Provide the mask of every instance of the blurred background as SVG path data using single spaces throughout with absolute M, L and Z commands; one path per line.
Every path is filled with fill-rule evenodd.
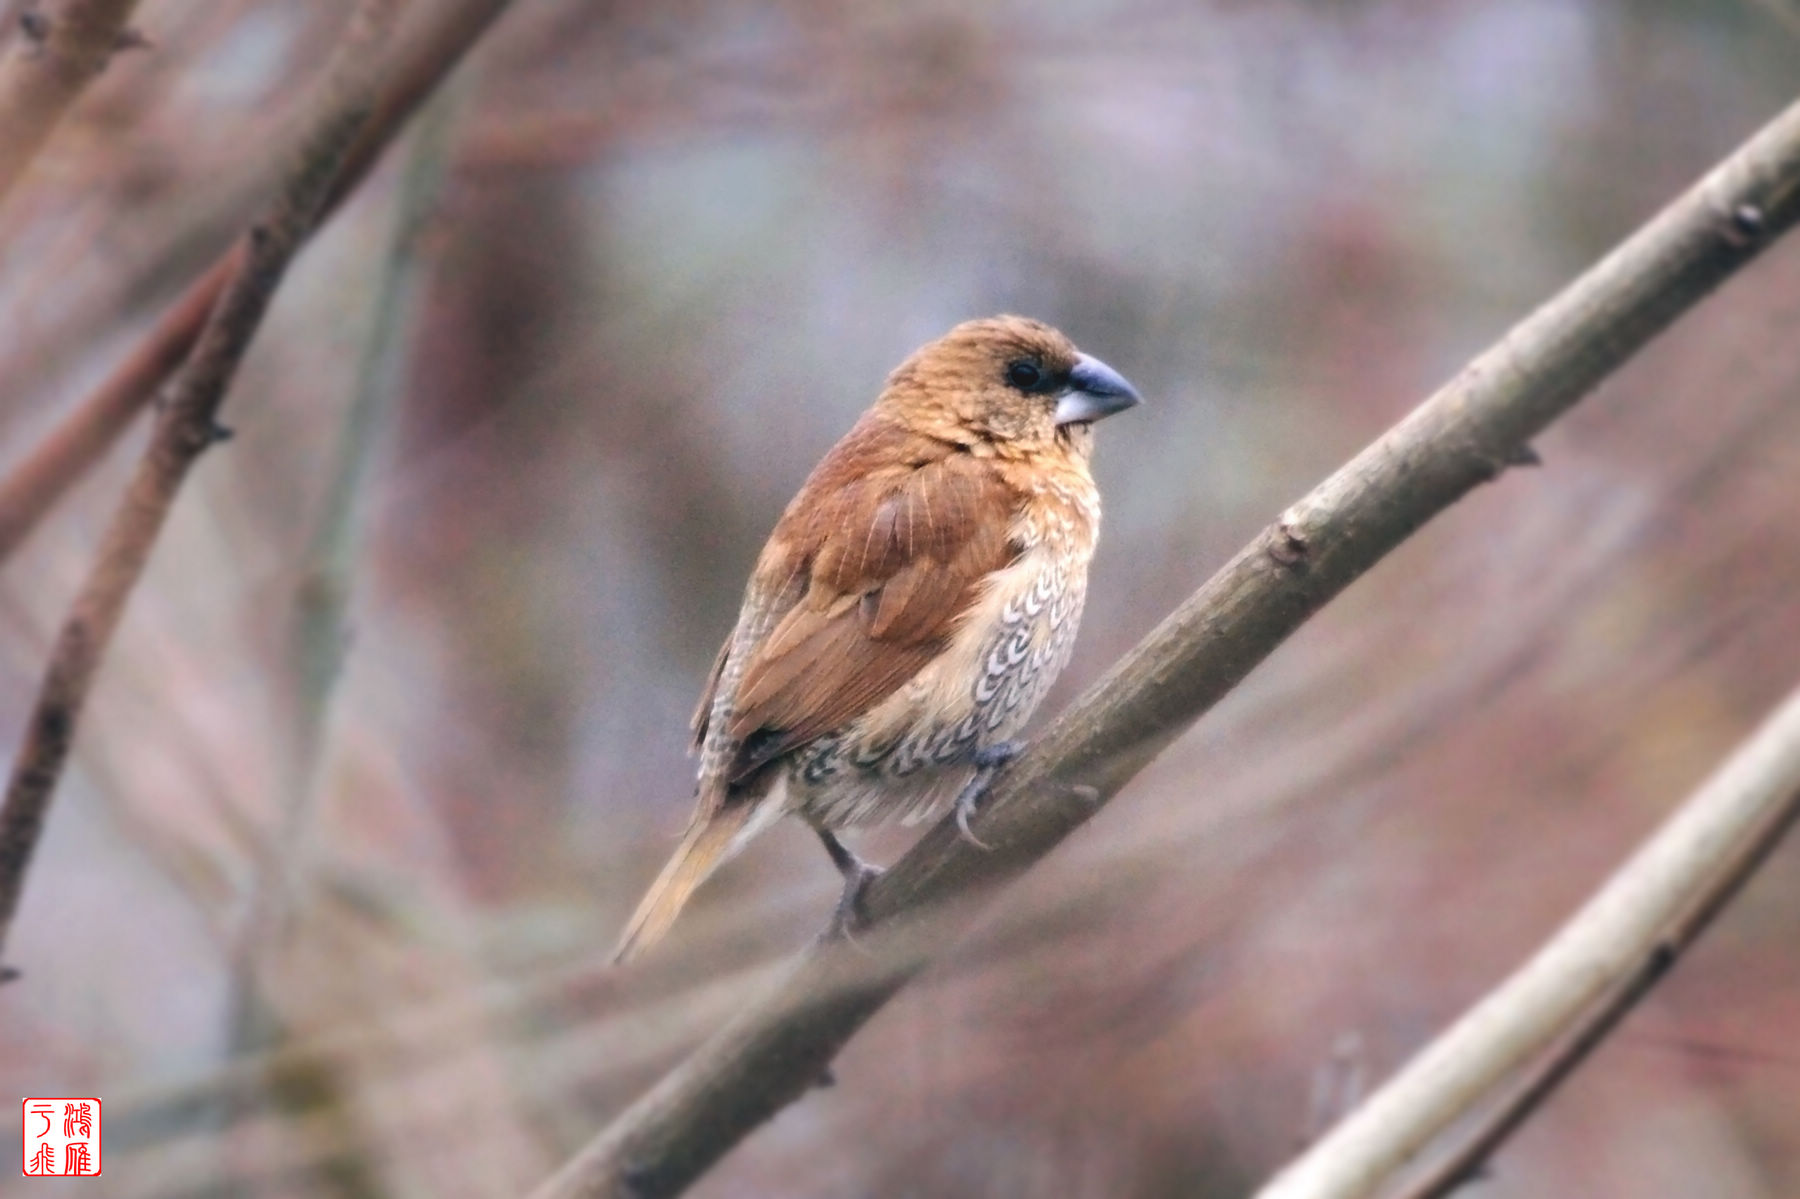
M 1148 404 L 1102 429 L 1096 468 L 1108 510 L 1077 657 L 1046 711 L 1060 708 L 1267 521 L 1800 93 L 1800 8 L 1790 0 L 1528 0 L 829 4 L 818 0 L 600 4 L 518 3 L 300 260 L 227 402 L 236 440 L 203 459 L 161 541 L 101 676 L 7 951 L 25 979 L 0 990 L 0 1093 L 104 1097 L 104 1196 L 510 1196 L 522 1193 L 745 1001 L 828 917 L 839 880 L 802 826 L 772 832 L 713 881 L 663 948 L 623 973 L 604 964 L 622 920 L 681 832 L 692 796 L 685 723 L 757 548 L 790 494 L 908 351 L 962 318 L 1010 310 L 1049 319 L 1134 380 Z M 873 1022 L 819 1090 L 746 1142 L 693 1191 L 702 1196 L 1242 1195 L 1524 956 L 1800 677 L 1800 244 L 1758 262 L 1539 441 L 1544 469 L 1512 472 L 1432 525 L 1315 620 Z M 118 56 L 0 212 L 0 469 L 16 461 L 109 371 L 269 193 L 280 140 L 349 9 L 344 0 L 145 0 L 136 23 L 155 45 Z M 1787 1196 L 1800 1193 L 1800 846 L 1788 845 L 1670 981 L 1500 1158 L 1482 1196 Z M 51 640 L 144 438 L 139 426 L 0 572 L 0 735 L 16 747 Z M 905 849 L 903 829 L 859 840 L 880 861 Z

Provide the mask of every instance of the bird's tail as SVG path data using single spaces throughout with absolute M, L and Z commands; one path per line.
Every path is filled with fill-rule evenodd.
M 677 849 L 640 902 L 621 937 L 612 959 L 616 963 L 627 961 L 663 938 L 694 892 L 724 860 L 757 805 L 747 802 L 724 804 L 706 816 L 696 818 Z

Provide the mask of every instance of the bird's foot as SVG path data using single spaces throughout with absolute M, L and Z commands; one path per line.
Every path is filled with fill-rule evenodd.
M 867 887 L 883 873 L 882 869 L 867 862 L 853 852 L 828 829 L 815 829 L 817 833 L 844 880 L 844 888 L 833 915 L 827 934 L 828 938 L 841 937 L 854 942 L 854 933 L 867 923 L 867 915 L 862 903 Z
M 977 750 L 972 760 L 976 768 L 975 773 L 957 796 L 954 805 L 956 823 L 963 838 L 980 849 L 987 850 L 991 848 L 973 834 L 969 822 L 992 783 L 998 771 L 1022 752 L 1025 743 L 1017 741 L 1002 741 Z

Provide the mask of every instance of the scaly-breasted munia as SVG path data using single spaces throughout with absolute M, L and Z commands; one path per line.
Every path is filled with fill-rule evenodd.
M 724 859 L 782 815 L 796 813 L 814 827 L 846 878 L 846 905 L 871 872 L 837 840 L 833 830 L 876 820 L 924 818 L 955 800 L 964 819 L 981 776 L 999 762 L 1071 654 L 1101 512 L 1089 465 L 1094 421 L 1140 402 L 1127 380 L 1046 324 L 1012 315 L 966 322 L 917 351 L 894 371 L 877 401 L 819 463 L 782 516 L 757 561 L 735 627 L 719 654 L 692 725 L 700 758 L 697 806 L 685 837 L 633 915 L 617 950 L 623 960 L 662 937 L 694 890 Z

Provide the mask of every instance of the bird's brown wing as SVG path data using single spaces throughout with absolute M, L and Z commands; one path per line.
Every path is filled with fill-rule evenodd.
M 751 652 L 739 677 L 730 732 L 737 749 L 724 769 L 727 782 L 740 780 L 766 763 L 858 718 L 895 691 L 945 648 L 958 620 L 976 598 L 981 581 L 1017 556 L 1008 536 L 1016 506 L 1014 494 L 987 462 L 939 443 L 918 443 L 907 435 L 878 427 L 860 428 L 826 458 L 776 529 L 751 588 L 795 599 Z

